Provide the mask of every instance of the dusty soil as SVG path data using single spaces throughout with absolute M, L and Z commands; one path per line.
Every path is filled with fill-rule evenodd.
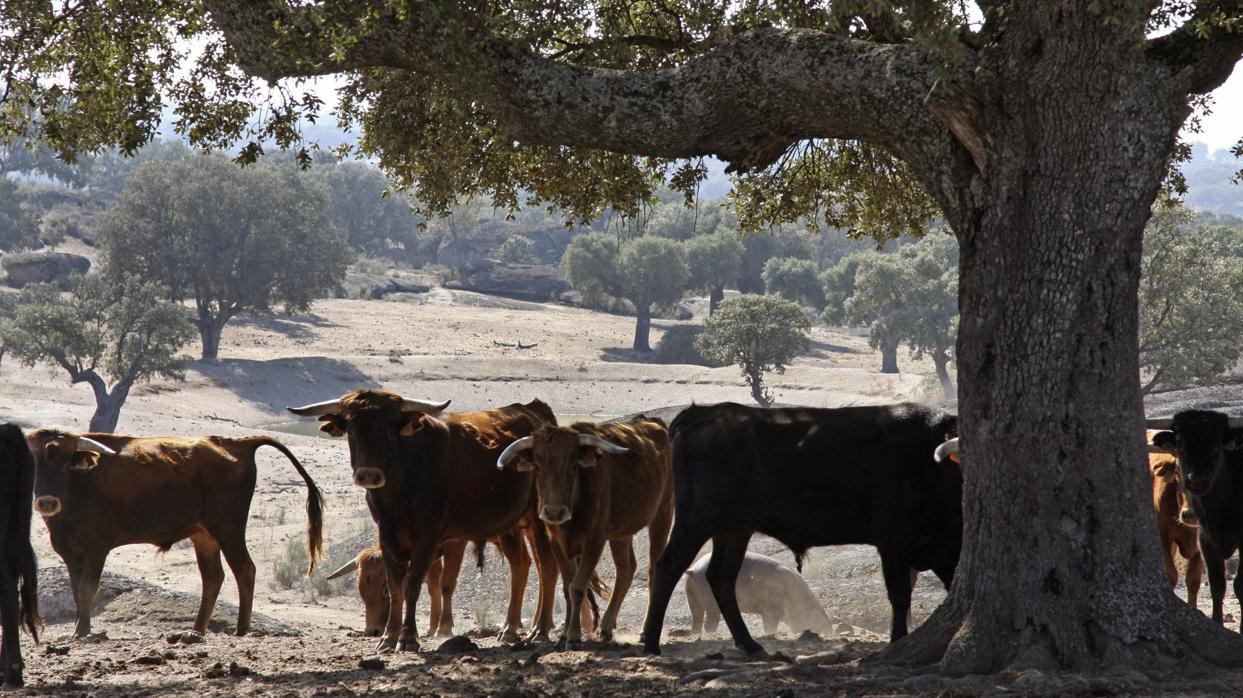
M 1142 675 L 1095 677 L 1034 674 L 953 680 L 861 666 L 856 661 L 882 647 L 890 619 L 877 557 L 869 547 L 814 550 L 803 574 L 835 623 L 836 638 L 793 637 L 784 631 L 762 641 L 773 657 L 749 662 L 725 638 L 688 638 L 689 616 L 682 592 L 677 592 L 666 623 L 666 655 L 643 657 L 634 645 L 646 603 L 646 585 L 636 581 L 622 612 L 620 644 L 561 653 L 546 645 L 513 649 L 494 642 L 491 629 L 503 615 L 508 581 L 505 562 L 491 550 L 483 570 L 464 568 L 455 602 L 455 632 L 472 634 L 480 649 L 460 653 L 438 651 L 441 639 L 427 639 L 420 654 L 373 656 L 374 639 L 358 637 L 363 611 L 349 579 L 330 584 L 319 578 L 371 541 L 372 529 L 361 492 L 349 482 L 348 454 L 343 441 L 280 432 L 326 494 L 326 559 L 313 579 L 278 580 L 283 569 L 297 565 L 304 534 L 302 482 L 284 459 L 267 448 L 259 452 L 260 476 L 247 538 L 259 572 L 255 611 L 295 633 L 271 632 L 239 638 L 224 633 L 233 626 L 237 593 L 228 574 L 211 632 L 203 643 L 168 642 L 171 635 L 190 629 L 200 584 L 192 550 L 184 543 L 161 555 L 149 546 L 129 546 L 112 552 L 106 570 L 124 577 L 126 590 L 105 600 L 96 617 L 97 637 L 74 642 L 58 560 L 39 521 L 34 528 L 50 620 L 40 646 L 27 645 L 27 693 L 65 695 L 237 694 L 298 696 L 363 693 L 441 695 L 661 695 L 713 688 L 737 695 L 991 694 L 1004 690 L 1022 694 L 1222 693 L 1238 681 L 1216 675 L 1155 685 Z M 629 349 L 633 318 L 437 289 L 382 301 L 325 300 L 306 315 L 238 319 L 226 328 L 218 364 L 193 363 L 184 383 L 160 381 L 136 390 L 123 410 L 119 433 L 247 435 L 290 420 L 284 406 L 332 398 L 358 386 L 382 386 L 411 396 L 454 399 L 453 409 L 468 410 L 540 397 L 559 414 L 601 418 L 685 403 L 751 399 L 736 369 L 645 363 Z M 771 383 L 780 401 L 822 406 L 877 403 L 927 396 L 932 365 L 901 356 L 902 375 L 878 374 L 879 358 L 861 334 L 816 328 L 811 350 Z M 94 405 L 89 391 L 47 367 L 24 368 L 9 360 L 0 365 L 0 418 L 29 426 L 84 429 Z M 945 594 L 933 576 L 922 575 L 916 593 L 912 621 L 921 623 Z M 792 564 L 792 555 L 770 539 L 756 538 L 753 549 Z M 526 592 L 525 618 L 534 610 L 534 574 Z M 637 543 L 641 574 L 648 562 L 646 539 Z M 676 322 L 655 321 L 653 343 Z M 758 638 L 759 617 L 747 619 Z M 1238 607 L 1231 599 L 1227 611 L 1237 619 Z M 611 581 L 611 561 L 601 571 Z

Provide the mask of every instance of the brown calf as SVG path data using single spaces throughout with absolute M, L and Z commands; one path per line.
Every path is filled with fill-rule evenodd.
M 1177 460 L 1174 455 L 1163 453 L 1150 453 L 1148 457 L 1152 481 L 1153 503 L 1156 511 L 1163 558 L 1171 588 L 1176 588 L 1178 581 L 1178 571 L 1174 557 L 1175 551 L 1187 560 L 1185 579 L 1188 601 L 1192 608 L 1196 606 L 1205 566 L 1199 546 L 1199 524 L 1185 492 L 1180 485 Z
M 257 476 L 254 454 L 259 447 L 272 446 L 287 457 L 307 485 L 308 547 L 312 569 L 322 546 L 322 502 L 319 490 L 293 454 L 281 443 L 269 437 L 228 438 L 213 436 L 198 438 L 160 437 L 142 438 L 93 433 L 84 435 L 52 430 L 36 430 L 26 438 L 36 462 L 35 509 L 44 517 L 53 547 L 66 563 L 77 608 L 76 638 L 91 634 L 91 610 L 107 554 L 114 548 L 129 544 L 152 544 L 165 551 L 187 537 L 194 545 L 203 585 L 200 608 L 193 629 L 204 634 L 224 578 L 221 552 L 235 575 L 239 593 L 238 636 L 249 630 L 256 570 L 246 547 L 246 525 Z
M 608 424 L 576 423 L 568 427 L 544 426 L 528 437 L 517 440 L 501 454 L 496 466 L 520 471 L 535 470 L 540 517 L 548 526 L 565 583 L 567 614 L 565 633 L 558 644 L 578 645 L 582 638 L 582 608 L 598 561 L 607 541 L 617 570 L 613 592 L 600 624 L 601 639 L 608 641 L 612 636 L 620 608 L 638 567 L 633 548 L 633 535 L 646 526 L 650 542 L 649 561 L 658 560 L 666 544 L 673 516 L 673 494 L 668 433 L 662 421 L 639 416 L 628 422 Z

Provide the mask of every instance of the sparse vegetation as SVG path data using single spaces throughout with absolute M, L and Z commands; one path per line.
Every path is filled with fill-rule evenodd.
M 708 319 L 703 332 L 695 342 L 695 346 L 705 358 L 721 365 L 738 364 L 757 404 L 767 407 L 772 404 L 775 396 L 764 386 L 763 375 L 770 372 L 784 373 L 786 365 L 808 346 L 810 326 L 807 316 L 798 304 L 773 296 L 742 295 L 723 302 L 717 312 Z
M 534 252 L 534 244 L 530 238 L 520 235 L 515 235 L 506 239 L 496 251 L 496 258 L 501 261 L 514 264 L 536 264 L 538 260 Z

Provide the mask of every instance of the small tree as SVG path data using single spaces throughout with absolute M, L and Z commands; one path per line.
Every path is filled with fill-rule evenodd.
M 870 345 L 880 350 L 882 357 L 881 373 L 898 373 L 897 349 L 907 335 L 907 331 L 914 321 L 913 315 L 919 311 L 909 305 L 904 295 L 908 275 L 902 260 L 895 254 L 871 253 L 860 259 L 857 268 L 853 294 L 844 302 L 847 321 L 853 325 L 868 323 Z
M 528 237 L 521 235 L 515 235 L 508 238 L 500 245 L 495 254 L 498 260 L 513 264 L 536 264 L 538 260 L 534 252 L 534 242 Z
M 734 281 L 740 268 L 744 247 L 737 233 L 730 231 L 722 231 L 707 235 L 702 235 L 692 238 L 686 242 L 686 253 L 691 287 L 709 292 L 709 314 L 714 313 L 723 299 L 725 285 Z
M 857 270 L 862 259 L 873 252 L 861 252 L 848 255 L 826 270 L 819 276 L 825 299 L 825 305 L 820 319 L 829 325 L 840 326 L 848 323 L 846 308 L 846 302 L 854 293 Z
M 737 282 L 737 289 L 745 293 L 763 293 L 764 289 L 763 270 L 768 260 L 774 257 L 792 257 L 802 259 L 812 259 L 814 255 L 810 236 L 799 230 L 793 230 L 787 227 L 778 227 L 769 232 L 749 235 L 743 240 L 744 252 Z
M 762 274 L 766 292 L 778 295 L 789 300 L 819 308 L 823 307 L 825 301 L 823 287 L 818 277 L 818 270 L 813 260 L 794 257 L 773 257 L 765 263 Z
M 1228 228 L 1196 224 L 1196 215 L 1184 207 L 1164 208 L 1158 206 L 1146 229 L 1141 265 L 1142 275 L 1139 290 L 1140 312 L 1140 364 L 1143 375 L 1142 392 L 1146 394 L 1160 387 L 1183 387 L 1215 376 L 1237 364 L 1243 344 L 1243 260 L 1239 256 L 1239 233 Z
M 27 366 L 49 360 L 67 372 L 72 383 L 87 383 L 93 390 L 97 406 L 88 426 L 91 431 L 111 432 L 115 429 L 121 409 L 133 385 L 159 377 L 183 379 L 185 358 L 176 354 L 194 335 L 182 306 L 166 300 L 169 290 L 158 283 L 130 275 L 120 278 L 96 274 L 74 280 L 70 294 L 62 294 L 51 284 L 33 284 L 22 291 L 15 315 L 0 324 L 5 349 Z
M 808 347 L 810 326 L 807 316 L 798 304 L 775 296 L 742 295 L 723 302 L 716 313 L 706 320 L 704 332 L 696 339 L 695 346 L 707 361 L 724 365 L 738 364 L 756 402 L 766 407 L 772 404 L 773 396 L 763 383 L 764 374 L 769 372 L 784 373 L 787 364 Z
M 294 167 L 263 165 L 242 169 L 221 156 L 197 156 L 177 161 L 151 163 L 134 174 L 117 204 L 104 213 L 97 226 L 110 265 L 165 283 L 171 300 L 194 300 L 204 360 L 216 360 L 222 331 L 228 321 L 241 312 L 269 312 L 274 304 L 281 303 L 287 312 L 307 310 L 313 300 L 335 287 L 343 277 L 351 256 L 345 241 L 326 216 L 327 193 Z
M 34 246 L 38 243 L 38 220 L 28 201 L 26 193 L 18 183 L 0 175 L 0 251 L 26 248 Z
M 637 319 L 633 347 L 637 351 L 650 352 L 649 338 L 652 306 L 671 304 L 680 299 L 687 286 L 689 276 L 683 246 L 674 240 L 658 237 L 642 237 L 624 242 L 619 247 L 612 236 L 602 233 L 590 233 L 574 238 L 564 254 L 563 263 L 569 283 L 589 301 L 598 303 L 606 295 L 627 299 L 635 306 Z
M 902 248 L 898 254 L 906 263 L 909 276 L 906 298 L 908 307 L 916 311 L 909 316 L 911 325 L 907 333 L 907 342 L 915 359 L 926 355 L 932 360 L 944 399 L 949 400 L 955 395 L 954 383 L 949 374 L 948 367 L 957 336 L 958 320 L 958 245 L 955 238 L 943 232 L 937 232 L 926 236 L 913 245 Z

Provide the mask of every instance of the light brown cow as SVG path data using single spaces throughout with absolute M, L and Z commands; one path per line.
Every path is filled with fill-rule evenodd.
M 1185 577 L 1188 602 L 1192 607 L 1196 606 L 1205 566 L 1198 542 L 1199 524 L 1188 498 L 1179 481 L 1179 470 L 1176 456 L 1168 453 L 1150 452 L 1148 458 L 1152 483 L 1153 503 L 1157 514 L 1159 535 L 1164 563 L 1171 588 L 1176 588 L 1178 581 L 1178 572 L 1174 555 L 1179 553 L 1187 562 Z M 1149 439 L 1157 432 L 1150 429 L 1148 435 Z
M 667 542 L 673 514 L 673 493 L 668 433 L 662 421 L 639 416 L 628 422 L 607 424 L 577 423 L 565 428 L 547 424 L 506 448 L 497 461 L 498 468 L 512 468 L 520 471 L 535 470 L 539 517 L 548 525 L 565 584 L 567 619 L 560 646 L 581 644 L 583 606 L 606 541 L 610 548 L 617 572 L 614 588 L 599 627 L 602 640 L 611 640 L 621 605 L 633 579 L 637 565 L 633 548 L 633 536 L 646 526 L 650 542 L 649 561 L 658 560 Z
M 35 510 L 44 517 L 53 547 L 66 563 L 77 608 L 77 638 L 91 634 L 91 610 L 106 557 L 112 548 L 130 544 L 152 544 L 165 551 L 187 537 L 194 545 L 203 585 L 200 607 L 193 630 L 204 634 L 224 578 L 221 552 L 235 575 L 239 597 L 237 635 L 246 635 L 250 624 L 256 570 L 246 546 L 246 526 L 257 477 L 255 451 L 269 445 L 286 456 L 307 485 L 308 547 L 312 568 L 320 552 L 322 536 L 322 502 L 319 490 L 293 454 L 282 443 L 265 436 L 230 438 L 132 437 L 98 433 L 79 435 L 64 431 L 38 430 L 27 435 L 27 442 L 36 461 Z

